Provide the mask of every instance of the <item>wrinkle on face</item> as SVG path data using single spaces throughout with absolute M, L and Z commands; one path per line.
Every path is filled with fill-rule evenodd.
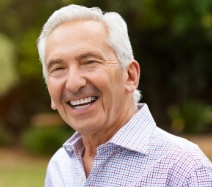
M 131 100 L 125 90 L 126 84 L 126 69 L 123 68 L 115 52 L 107 42 L 108 35 L 103 23 L 93 21 L 85 22 L 83 21 L 79 23 L 70 23 L 64 24 L 57 28 L 55 32 L 53 31 L 48 39 L 47 47 L 46 66 L 51 61 L 62 63 L 62 67 L 56 68 L 56 72 L 61 72 L 54 77 L 52 76 L 48 77 L 48 87 L 51 98 L 54 104 L 54 108 L 58 110 L 65 122 L 75 129 L 83 134 L 83 136 L 90 137 L 98 143 L 99 138 L 102 142 L 102 138 L 106 131 L 109 137 L 117 131 L 133 114 L 129 111 L 129 105 Z M 89 96 L 96 96 L 99 98 L 91 106 L 86 109 L 76 111 L 66 103 L 72 100 L 88 97 Z M 84 80 L 85 84 L 80 81 L 78 80 Z M 92 61 L 97 61 L 93 65 Z
M 108 72 L 109 75 L 113 75 L 111 74 L 115 72 L 114 70 L 122 70 L 121 64 L 117 58 L 115 53 L 111 53 L 113 54 L 108 54 L 108 56 L 104 57 L 105 61 L 104 59 L 104 64 L 103 68 L 104 68 L 106 72 Z
M 121 66 L 114 61 L 110 61 L 110 62 L 106 64 L 103 68 L 107 73 L 109 76 L 108 76 L 110 79 L 110 81 L 113 85 L 114 80 L 114 76 L 116 76 L 118 74 L 122 74 L 123 72 L 123 70 Z M 115 84 L 114 86 L 116 86 Z

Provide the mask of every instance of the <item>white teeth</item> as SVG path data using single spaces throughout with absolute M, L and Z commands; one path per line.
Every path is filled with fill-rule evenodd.
M 76 106 L 76 108 L 82 107 L 84 107 L 82 108 L 87 107 L 88 104 L 89 107 L 90 104 L 87 103 L 91 103 L 89 102 L 93 101 L 97 98 L 93 96 L 91 97 L 89 97 L 82 99 L 70 101 L 70 104 L 73 106 L 78 105 L 87 104 L 87 105 L 81 106 Z
M 71 105 L 76 105 L 76 101 L 71 101 L 71 103 L 70 101 Z
M 88 102 L 88 98 L 86 98 L 84 99 L 87 104 Z
M 86 105 L 78 106 L 73 107 L 76 109 L 82 109 L 87 107 L 91 105 L 89 104 Z

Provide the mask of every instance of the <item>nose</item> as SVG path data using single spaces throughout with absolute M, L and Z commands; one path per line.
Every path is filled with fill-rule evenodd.
M 70 68 L 68 74 L 67 73 L 66 84 L 66 89 L 67 89 L 72 92 L 76 92 L 77 91 L 82 87 L 86 86 L 86 81 L 87 83 L 85 76 L 84 78 L 83 72 L 79 69 L 81 68 L 73 67 L 75 68 Z

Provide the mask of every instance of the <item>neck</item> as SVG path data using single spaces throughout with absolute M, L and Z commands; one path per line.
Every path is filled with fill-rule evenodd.
M 93 161 L 96 155 L 97 149 L 100 145 L 104 144 L 110 140 L 118 131 L 120 129 L 129 121 L 136 112 L 135 110 L 129 107 L 129 110 L 127 111 L 126 112 L 125 118 L 121 120 L 113 122 L 112 124 L 109 122 L 107 122 L 111 124 L 105 124 L 103 128 L 96 130 L 88 132 L 79 132 L 81 133 L 83 142 L 85 149 L 82 159 L 83 159 L 83 161 L 85 172 L 87 177 L 91 171 L 93 165 Z
M 92 169 L 93 165 L 93 161 L 96 155 L 97 149 L 99 146 L 109 141 L 112 137 L 118 130 L 119 128 L 118 129 L 114 129 L 113 133 L 107 133 L 107 131 L 103 132 L 105 133 L 99 133 L 101 132 L 91 135 L 93 136 L 82 136 L 83 140 L 83 143 L 85 148 L 84 153 L 82 157 L 84 168 L 86 176 L 87 177 L 88 177 Z

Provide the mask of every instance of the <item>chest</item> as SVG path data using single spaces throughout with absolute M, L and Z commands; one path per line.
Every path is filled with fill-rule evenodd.
M 130 187 L 137 186 L 155 186 L 152 184 L 157 184 L 157 186 L 166 186 L 168 176 L 170 172 L 171 165 L 167 165 L 160 160 L 160 159 L 140 154 L 136 152 L 122 151 L 124 150 L 114 151 L 108 150 L 98 154 L 95 158 L 93 162 L 93 166 L 88 178 L 86 178 L 83 166 L 78 159 L 74 161 L 76 161 L 72 167 L 69 172 L 72 173 L 71 177 L 74 177 L 70 180 L 74 183 L 68 186 L 74 186 L 74 187 L 78 186 L 82 187 L 83 186 L 87 187 L 88 186 L 103 186 L 107 187 L 126 186 Z

